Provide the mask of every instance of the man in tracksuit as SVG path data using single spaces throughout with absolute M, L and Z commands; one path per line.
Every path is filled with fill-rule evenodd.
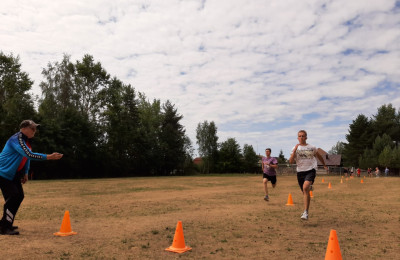
M 5 235 L 18 235 L 17 227 L 12 225 L 16 214 L 24 198 L 24 194 L 22 184 L 26 183 L 28 179 L 28 173 L 31 160 L 59 160 L 63 155 L 59 153 L 46 154 L 36 153 L 32 153 L 30 142 L 29 140 L 34 137 L 36 130 L 39 125 L 31 120 L 23 120 L 20 125 L 20 131 L 9 138 L 5 145 L 3 150 L 0 154 L 0 186 L 5 202 L 3 216 L 0 222 L 0 234 Z

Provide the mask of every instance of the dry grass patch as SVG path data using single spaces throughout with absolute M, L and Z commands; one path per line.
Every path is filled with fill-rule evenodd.
M 332 176 L 316 179 L 314 194 L 311 204 L 309 221 L 301 221 L 302 197 L 295 176 L 278 176 L 278 186 L 274 189 L 270 187 L 270 202 L 263 201 L 263 189 L 260 175 L 222 175 L 214 176 L 141 178 L 40 181 L 32 181 L 24 186 L 26 197 L 17 216 L 15 224 L 20 226 L 21 236 L 0 236 L 2 259 L 232 259 L 324 259 L 330 229 L 336 229 L 344 259 L 397 259 L 400 246 L 399 186 L 400 178 L 366 178 L 362 185 L 357 177 L 340 184 L 340 177 Z M 165 251 L 172 243 L 176 225 L 178 220 L 182 221 L 186 244 L 194 249 L 183 254 L 177 254 Z M 59 231 L 65 209 L 70 211 L 72 230 L 79 234 L 68 237 L 54 237 L 53 233 Z M 285 206 L 289 193 L 293 196 L 295 206 Z M 332 182 L 332 189 L 328 189 L 328 182 Z

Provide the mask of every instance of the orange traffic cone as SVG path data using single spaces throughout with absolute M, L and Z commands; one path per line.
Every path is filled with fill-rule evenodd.
M 289 192 L 287 204 L 285 205 L 291 206 L 295 205 L 293 203 L 291 192 L 290 194 Z
M 343 179 L 342 178 L 340 183 L 343 183 Z
M 324 183 L 325 182 L 323 178 L 322 179 L 322 183 Z
M 336 232 L 337 231 L 332 229 L 330 232 L 330 234 L 327 249 L 325 257 L 325 260 L 342 260 L 342 257 L 338 240 Z
M 183 253 L 187 251 L 193 249 L 191 248 L 186 246 L 185 243 L 183 232 L 182 223 L 181 221 L 178 221 L 176 229 L 172 246 L 169 247 L 164 250 L 177 253 Z
M 66 236 L 73 235 L 77 234 L 77 232 L 73 232 L 71 228 L 69 212 L 68 210 L 66 211 L 65 212 L 64 217 L 62 222 L 61 227 L 59 232 L 54 233 L 54 235 L 59 236 Z
M 364 183 L 363 179 L 361 179 L 361 183 Z
M 313 193 L 314 192 L 310 191 L 310 197 L 313 198 L 314 196 L 313 197 Z
M 332 187 L 330 181 L 328 187 L 330 190 Z

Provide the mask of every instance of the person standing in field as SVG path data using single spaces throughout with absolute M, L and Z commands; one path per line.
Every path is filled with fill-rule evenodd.
M 277 180 L 276 175 L 276 170 L 278 167 L 278 163 L 276 158 L 275 157 L 271 157 L 271 150 L 272 149 L 268 148 L 265 150 L 266 156 L 267 157 L 262 157 L 262 162 L 263 178 L 263 182 L 265 195 L 264 199 L 265 201 L 269 201 L 268 189 L 267 185 L 269 180 L 271 183 L 273 188 L 275 188 Z
M 385 173 L 385 177 L 387 177 L 389 173 L 389 170 L 386 166 L 384 173 Z
M 380 172 L 379 167 L 376 167 L 375 174 L 377 179 L 378 178 L 380 177 Z
M 310 203 L 310 193 L 313 189 L 313 185 L 316 175 L 316 171 L 318 166 L 317 157 L 323 164 L 326 171 L 327 167 L 323 158 L 317 151 L 316 147 L 306 142 L 307 138 L 307 132 L 304 130 L 300 130 L 298 133 L 298 139 L 299 143 L 295 145 L 292 150 L 291 155 L 289 159 L 289 163 L 293 164 L 295 161 L 297 165 L 297 177 L 299 186 L 303 193 L 304 211 L 301 216 L 301 219 L 308 220 L 308 215 Z
M 33 138 L 39 125 L 31 120 L 23 120 L 20 125 L 20 131 L 9 138 L 0 154 L 0 186 L 5 202 L 3 212 L 3 216 L 0 222 L 0 234 L 5 235 L 19 235 L 18 228 L 17 226 L 13 226 L 15 216 L 24 198 L 24 193 L 22 185 L 28 181 L 28 174 L 31 160 L 36 160 L 40 161 L 45 160 L 59 160 L 63 155 L 59 153 L 45 154 L 37 153 L 33 153 L 31 149 L 30 139 Z

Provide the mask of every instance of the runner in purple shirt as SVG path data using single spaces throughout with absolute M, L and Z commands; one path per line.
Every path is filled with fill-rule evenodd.
M 273 188 L 275 188 L 277 180 L 276 177 L 276 170 L 278 167 L 278 163 L 276 158 L 270 156 L 271 154 L 271 150 L 272 149 L 268 148 L 265 150 L 266 156 L 267 157 L 262 157 L 262 162 L 263 178 L 263 182 L 265 194 L 264 200 L 269 202 L 268 189 L 267 184 L 269 180 L 271 183 Z

